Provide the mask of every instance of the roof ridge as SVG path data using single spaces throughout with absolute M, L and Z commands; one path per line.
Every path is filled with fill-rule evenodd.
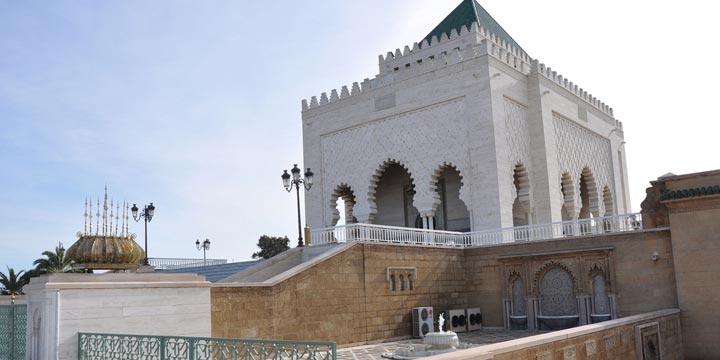
M 449 37 L 452 30 L 460 31 L 461 26 L 469 26 L 472 22 L 476 22 L 481 26 L 487 29 L 509 44 L 517 48 L 523 52 L 526 52 L 505 29 L 501 26 L 497 20 L 475 0 L 463 0 L 418 43 L 422 43 L 425 39 L 429 41 L 434 36 L 441 37 L 443 33 Z

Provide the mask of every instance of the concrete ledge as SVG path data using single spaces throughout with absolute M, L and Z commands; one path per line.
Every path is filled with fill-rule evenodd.
M 425 358 L 430 360 L 487 359 L 491 359 L 496 355 L 530 348 L 570 339 L 623 326 L 681 313 L 679 309 L 667 309 L 613 320 L 596 324 L 587 325 L 513 340 L 502 342 L 435 356 Z
M 205 277 L 195 274 L 169 274 L 147 273 L 118 273 L 96 274 L 69 274 L 58 274 L 42 275 L 31 280 L 30 284 L 26 285 L 25 290 L 28 291 L 36 289 L 101 289 L 110 288 L 114 289 L 125 288 L 169 288 L 200 287 L 210 287 L 211 283 L 205 280 Z

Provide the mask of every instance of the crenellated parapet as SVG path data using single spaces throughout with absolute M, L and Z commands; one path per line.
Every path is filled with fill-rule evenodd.
M 574 83 L 544 64 L 534 60 L 532 64 L 532 70 L 530 71 L 536 72 L 560 86 L 600 111 L 614 119 L 613 108 L 606 104 Z M 622 124 L 620 121 L 616 121 L 616 127 L 622 130 Z
M 366 78 L 361 83 L 355 82 L 350 86 L 342 86 L 340 90 L 332 89 L 329 94 L 323 92 L 320 97 L 312 96 L 309 101 L 304 98 L 301 103 L 303 111 L 320 107 L 341 100 L 355 96 L 367 91 L 430 72 L 480 56 L 490 56 L 527 76 L 532 70 L 558 85 L 596 109 L 614 119 L 612 108 L 574 83 L 544 64 L 533 59 L 521 49 L 509 43 L 476 22 L 468 26 L 461 26 L 459 32 L 453 28 L 449 36 L 445 33 L 438 37 L 434 36 L 430 39 L 393 51 L 389 51 L 384 57 L 381 53 L 378 57 L 379 73 L 372 79 Z M 616 120 L 614 126 L 622 131 L 622 123 Z
M 379 74 L 372 79 L 366 78 L 362 83 L 354 82 L 350 88 L 344 85 L 338 93 L 337 89 L 330 90 L 330 95 L 323 93 L 318 97 L 313 95 L 310 100 L 302 99 L 302 111 L 319 107 L 401 80 L 419 75 L 483 55 L 490 55 L 524 74 L 528 74 L 532 60 L 525 52 L 503 40 L 482 26 L 474 22 L 468 27 L 462 26 L 460 32 L 452 30 L 449 36 L 443 33 L 440 38 L 433 36 L 429 41 L 425 40 L 421 43 L 414 43 L 412 47 L 406 45 L 402 51 L 398 48 L 393 52 L 388 52 L 386 56 L 379 55 Z

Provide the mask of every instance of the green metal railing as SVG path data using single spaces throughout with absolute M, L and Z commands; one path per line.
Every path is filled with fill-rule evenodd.
M 288 359 L 336 360 L 336 344 L 332 342 L 294 341 L 190 337 L 174 336 L 159 336 L 83 333 L 78 333 L 78 360 L 99 360 L 103 359 L 138 360 L 243 360 Z
M 26 321 L 27 305 L 22 305 L 13 304 L 11 305 L 0 305 L 0 360 L 24 360 L 26 351 Z

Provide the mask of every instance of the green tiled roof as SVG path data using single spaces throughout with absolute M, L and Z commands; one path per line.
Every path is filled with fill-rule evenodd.
M 476 0 L 463 0 L 460 4 L 426 36 L 422 39 L 430 41 L 433 36 L 437 36 L 439 39 L 443 32 L 450 36 L 451 29 L 456 29 L 459 34 L 461 26 L 469 27 L 473 22 L 477 22 L 481 26 L 485 27 L 489 31 L 508 43 L 522 50 L 522 48 L 493 18 Z
M 714 186 L 677 190 L 664 190 L 660 195 L 660 201 L 671 200 L 687 198 L 703 196 L 720 194 L 720 186 L 716 185 Z

